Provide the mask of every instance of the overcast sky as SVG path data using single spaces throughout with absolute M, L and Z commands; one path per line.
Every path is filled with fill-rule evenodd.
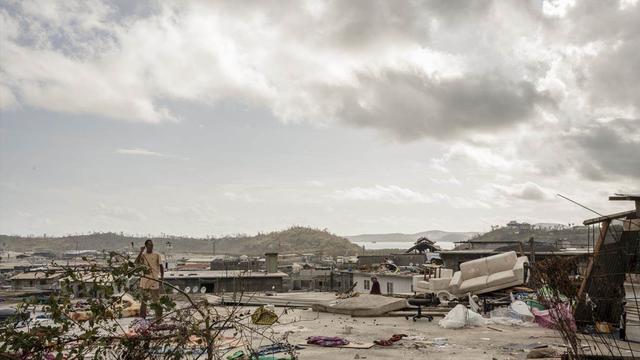
M 608 202 L 607 196 L 616 192 L 640 192 L 640 3 L 630 0 L 524 1 L 237 1 L 56 1 L 4 0 L 0 7 L 0 233 L 51 234 L 112 230 L 133 233 L 213 235 L 267 231 L 305 224 L 343 234 L 419 231 L 433 229 L 456 231 L 487 231 L 490 225 L 514 221 L 576 223 L 594 215 L 554 195 L 559 192 L 602 212 L 626 210 L 633 204 Z

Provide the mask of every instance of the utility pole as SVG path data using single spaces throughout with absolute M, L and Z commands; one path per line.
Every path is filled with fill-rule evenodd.
M 166 255 L 165 256 L 165 270 L 168 270 L 169 261 L 172 260 L 172 254 L 171 256 L 172 248 L 172 244 L 170 241 L 166 241 L 165 246 L 165 251 Z

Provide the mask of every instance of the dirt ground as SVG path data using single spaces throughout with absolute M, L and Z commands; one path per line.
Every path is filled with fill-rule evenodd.
M 339 336 L 354 342 L 366 343 L 378 339 L 386 339 L 395 334 L 406 334 L 410 338 L 398 342 L 389 347 L 375 346 L 369 349 L 324 348 L 310 345 L 299 351 L 300 359 L 421 359 L 429 358 L 442 359 L 525 359 L 529 348 L 539 345 L 558 345 L 563 343 L 555 331 L 538 327 L 517 327 L 498 325 L 491 326 L 503 330 L 502 332 L 483 327 L 460 329 L 461 330 L 444 329 L 438 326 L 438 316 L 431 323 L 426 319 L 419 319 L 415 322 L 401 317 L 353 318 L 349 316 L 314 312 L 310 310 L 293 310 L 279 319 L 283 324 L 275 325 L 273 329 L 277 334 L 285 335 L 288 331 L 291 344 L 305 344 L 307 337 L 312 335 Z M 441 346 L 432 344 L 435 338 L 446 338 L 446 344 Z
M 457 330 L 441 328 L 437 323 L 443 317 L 435 317 L 431 323 L 425 318 L 415 321 L 407 320 L 403 317 L 363 317 L 354 318 L 348 315 L 344 315 L 316 312 L 310 309 L 290 309 L 276 308 L 276 312 L 280 315 L 279 321 L 268 330 L 273 339 L 287 338 L 291 344 L 298 344 L 305 347 L 298 351 L 299 358 L 304 360 L 323 359 L 339 360 L 346 359 L 461 359 L 524 359 L 530 349 L 542 345 L 556 347 L 562 344 L 562 340 L 555 331 L 536 326 L 526 327 L 499 325 L 490 325 L 503 331 L 498 331 L 485 327 L 466 328 Z M 343 337 L 354 343 L 372 343 L 375 339 L 389 339 L 394 334 L 405 334 L 409 336 L 387 348 L 376 345 L 368 349 L 328 348 L 305 344 L 307 337 L 315 335 Z M 256 337 L 250 340 L 254 348 L 273 343 L 267 339 Z M 126 328 L 135 318 L 125 318 L 117 320 Z M 257 307 L 250 306 L 238 308 L 239 312 L 250 313 Z M 444 338 L 444 345 L 433 344 L 435 338 Z M 252 324 L 247 320 L 247 327 L 261 327 Z M 230 309 L 219 307 L 220 314 Z M 234 331 L 230 330 L 225 336 L 232 336 Z M 228 355 L 239 349 L 230 349 Z M 270 327 L 264 325 L 263 330 Z

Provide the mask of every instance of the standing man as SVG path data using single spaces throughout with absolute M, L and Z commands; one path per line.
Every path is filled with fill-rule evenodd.
M 380 285 L 376 277 L 372 277 L 371 280 L 372 283 L 371 287 L 370 294 L 374 294 L 381 295 L 381 292 Z
M 141 277 L 139 282 L 139 286 L 142 292 L 142 298 L 140 310 L 140 318 L 146 318 L 147 312 L 146 301 L 151 299 L 152 303 L 159 305 L 160 292 L 162 287 L 160 282 L 162 282 L 164 278 L 164 271 L 161 260 L 161 255 L 153 251 L 153 242 L 151 239 L 147 239 L 141 248 L 138 256 L 136 262 L 146 267 L 145 272 Z M 158 307 L 155 312 L 157 321 L 162 317 L 162 310 Z

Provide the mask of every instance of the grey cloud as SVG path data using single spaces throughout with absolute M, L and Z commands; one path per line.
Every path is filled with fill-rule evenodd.
M 7 37 L 8 51 L 1 67 L 9 74 L 13 93 L 22 102 L 51 110 L 99 114 L 119 118 L 135 118 L 149 122 L 176 120 L 170 110 L 159 105 L 159 98 L 177 98 L 208 102 L 233 97 L 270 108 L 282 120 L 322 122 L 326 119 L 389 131 L 400 138 L 411 139 L 427 136 L 456 137 L 474 131 L 489 131 L 527 120 L 545 97 L 521 74 L 510 74 L 499 63 L 493 71 L 474 67 L 478 54 L 448 54 L 431 47 L 431 26 L 453 26 L 452 33 L 467 33 L 468 19 L 474 16 L 489 16 L 494 6 L 492 2 L 452 2 L 446 1 L 389 3 L 384 1 L 327 2 L 311 4 L 292 2 L 283 8 L 279 2 L 219 2 L 167 3 L 155 12 L 98 2 L 70 2 L 50 5 L 40 13 L 35 2 L 27 1 L 1 10 L 15 30 Z M 465 64 L 456 76 L 450 75 L 446 56 L 460 56 L 459 62 Z M 191 70 L 203 75 L 192 79 L 183 79 L 185 61 L 192 63 Z M 202 41 L 193 34 L 208 38 L 206 31 L 212 31 L 217 41 Z M 91 91 L 95 92 L 82 102 L 70 100 Z M 472 39 L 465 35 L 457 46 L 460 50 Z M 336 78 L 313 76 L 331 70 Z M 75 80 L 55 72 L 77 73 Z M 202 26 L 201 17 L 207 15 L 210 26 Z M 484 32 L 493 31 L 484 18 Z M 233 51 L 218 45 L 228 42 Z M 493 35 L 488 45 L 498 45 Z M 298 105 L 301 96 L 306 97 L 303 106 Z M 449 36 L 447 31 L 440 31 L 441 36 Z M 501 50 L 489 56 L 495 59 Z M 136 13 L 128 18 L 125 12 Z
M 591 95 L 590 99 L 595 102 L 602 105 L 632 106 L 638 114 L 640 111 L 640 38 L 636 37 L 635 39 L 621 39 L 619 44 L 602 52 L 589 66 L 588 79 L 588 90 Z M 638 21 L 640 24 L 640 12 L 638 15 Z M 636 33 L 640 34 L 640 30 Z
M 605 181 L 609 179 L 604 170 L 599 166 L 590 161 L 586 161 L 578 165 L 578 172 L 584 176 L 588 179 L 592 181 Z
M 519 122 L 523 122 L 535 115 L 537 106 L 553 105 L 553 100 L 547 95 L 536 90 L 533 84 L 525 81 L 513 82 L 498 76 L 476 76 L 439 81 L 413 73 L 387 72 L 381 76 L 363 75 L 359 77 L 363 90 L 350 97 L 346 94 L 341 95 L 347 100 L 339 116 L 347 122 L 360 126 L 386 129 L 404 139 L 415 139 L 423 137 L 453 137 L 466 135 L 478 131 L 489 132 L 511 126 Z
M 397 41 L 401 42 L 427 40 L 429 33 L 430 16 L 419 3 L 413 2 L 392 3 L 385 1 L 358 0 L 358 1 L 335 2 L 329 6 L 321 21 L 321 25 L 326 29 L 322 37 L 322 42 L 333 46 L 338 45 L 344 48 L 351 48 L 360 49 L 377 44 L 383 44 L 390 41 Z
M 590 96 L 589 101 L 602 106 L 630 106 L 640 113 L 640 44 L 640 4 L 622 1 L 615 2 L 592 0 L 576 2 L 576 6 L 571 9 L 563 23 L 565 32 L 568 42 L 580 46 L 587 46 L 591 45 L 598 49 L 597 54 L 589 57 L 583 63 L 582 74 L 584 78 L 581 85 Z
M 541 201 L 550 199 L 552 196 L 550 190 L 546 189 L 535 183 L 529 182 L 519 184 L 503 185 L 495 184 L 491 184 L 489 189 L 483 191 L 488 194 L 490 198 L 499 198 L 503 200 L 514 199 L 529 201 Z
M 589 179 L 598 181 L 623 176 L 640 179 L 640 119 L 617 119 L 606 123 L 596 123 L 572 133 L 569 138 L 573 145 L 577 147 L 574 161 L 577 165 L 580 172 Z
M 403 43 L 412 42 L 421 43 L 429 39 L 431 21 L 437 16 L 451 16 L 445 9 L 458 7 L 438 5 L 443 11 L 433 11 L 438 1 L 433 4 L 427 2 L 405 1 L 390 2 L 382 0 L 354 0 L 352 1 L 331 1 L 306 3 L 298 1 L 259 1 L 241 2 L 235 1 L 211 3 L 204 1 L 204 5 L 225 13 L 229 16 L 252 18 L 261 18 L 265 23 L 278 24 L 291 29 L 306 29 L 302 31 L 292 31 L 289 35 L 298 42 L 313 44 L 318 46 L 335 48 L 341 51 L 355 51 L 364 50 L 373 46 L 385 46 L 391 41 Z
M 547 198 L 547 196 L 544 191 L 542 191 L 539 187 L 535 186 L 527 186 L 522 189 L 521 190 L 520 192 L 516 193 L 516 197 L 526 200 L 543 200 Z
M 90 1 L 48 2 L 39 10 L 37 2 L 24 0 L 2 8 L 4 55 L 0 63 L 3 75 L 0 87 L 4 103 L 22 103 L 54 111 L 85 113 L 150 122 L 179 120 L 164 104 L 169 100 L 183 100 L 207 103 L 231 99 L 266 108 L 283 121 L 322 123 L 331 121 L 381 130 L 405 141 L 427 137 L 439 139 L 468 138 L 472 134 L 492 134 L 541 117 L 538 109 L 564 118 L 563 95 L 544 89 L 545 78 L 578 99 L 590 95 L 594 107 L 614 105 L 639 107 L 640 61 L 636 4 L 624 10 L 596 1 L 579 2 L 563 19 L 544 19 L 539 2 L 531 1 L 517 5 L 491 1 L 333 1 L 317 3 L 267 1 L 187 2 L 144 3 L 146 7 Z M 583 47 L 601 40 L 607 50 L 595 57 L 587 55 L 575 59 L 562 51 L 568 44 Z M 553 61 L 570 62 L 585 79 L 574 84 L 570 74 L 554 73 Z M 568 112 L 583 112 L 569 104 Z

